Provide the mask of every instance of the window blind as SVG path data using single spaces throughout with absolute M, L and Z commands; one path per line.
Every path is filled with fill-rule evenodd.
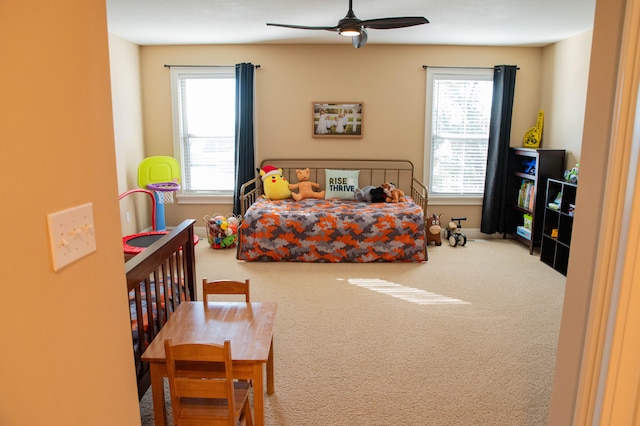
M 490 71 L 479 73 L 466 70 L 453 74 L 440 71 L 434 72 L 430 83 L 431 91 L 431 112 L 430 135 L 431 142 L 430 151 L 430 194 L 435 195 L 477 196 L 482 194 L 484 189 L 492 93 L 492 80 Z
M 178 125 L 179 129 L 176 137 L 179 143 L 177 147 L 182 169 L 182 193 L 190 195 L 229 195 L 233 193 L 234 183 L 235 131 L 235 69 L 216 68 L 212 70 L 192 69 L 184 71 L 178 71 L 176 76 Z

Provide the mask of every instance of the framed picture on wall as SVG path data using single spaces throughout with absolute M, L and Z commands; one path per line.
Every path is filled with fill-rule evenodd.
M 312 121 L 313 127 L 312 133 L 313 137 L 348 138 L 362 138 L 363 132 L 363 102 L 313 102 L 313 117 Z

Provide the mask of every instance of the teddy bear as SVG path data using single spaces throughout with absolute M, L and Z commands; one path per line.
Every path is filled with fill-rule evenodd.
M 291 196 L 295 199 L 293 200 L 299 201 L 306 198 L 310 198 L 323 199 L 325 195 L 325 191 L 319 191 L 317 192 L 313 189 L 317 189 L 321 186 L 318 183 L 309 181 L 310 175 L 310 168 L 296 170 L 296 175 L 299 182 L 296 184 L 289 184 L 289 189 L 293 191 L 294 190 L 298 190 L 298 193 L 292 192 Z
M 406 200 L 404 192 L 396 187 L 392 182 L 386 182 L 381 185 L 383 189 L 385 194 L 385 201 L 394 203 L 401 202 L 405 202 Z

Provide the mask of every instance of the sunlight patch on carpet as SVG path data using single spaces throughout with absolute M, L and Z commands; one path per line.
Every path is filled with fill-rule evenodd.
M 462 300 L 441 295 L 410 287 L 380 279 L 352 278 L 346 280 L 349 284 L 368 289 L 380 293 L 407 301 L 413 303 L 423 305 L 470 304 L 470 303 Z

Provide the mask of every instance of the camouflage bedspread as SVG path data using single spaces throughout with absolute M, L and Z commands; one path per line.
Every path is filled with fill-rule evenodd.
M 397 203 L 366 203 L 348 200 L 305 199 L 300 201 L 290 199 L 274 201 L 260 198 L 247 210 L 241 226 L 237 256 L 238 260 L 253 261 L 341 262 L 420 262 L 426 260 L 425 227 L 422 208 L 412 201 Z

